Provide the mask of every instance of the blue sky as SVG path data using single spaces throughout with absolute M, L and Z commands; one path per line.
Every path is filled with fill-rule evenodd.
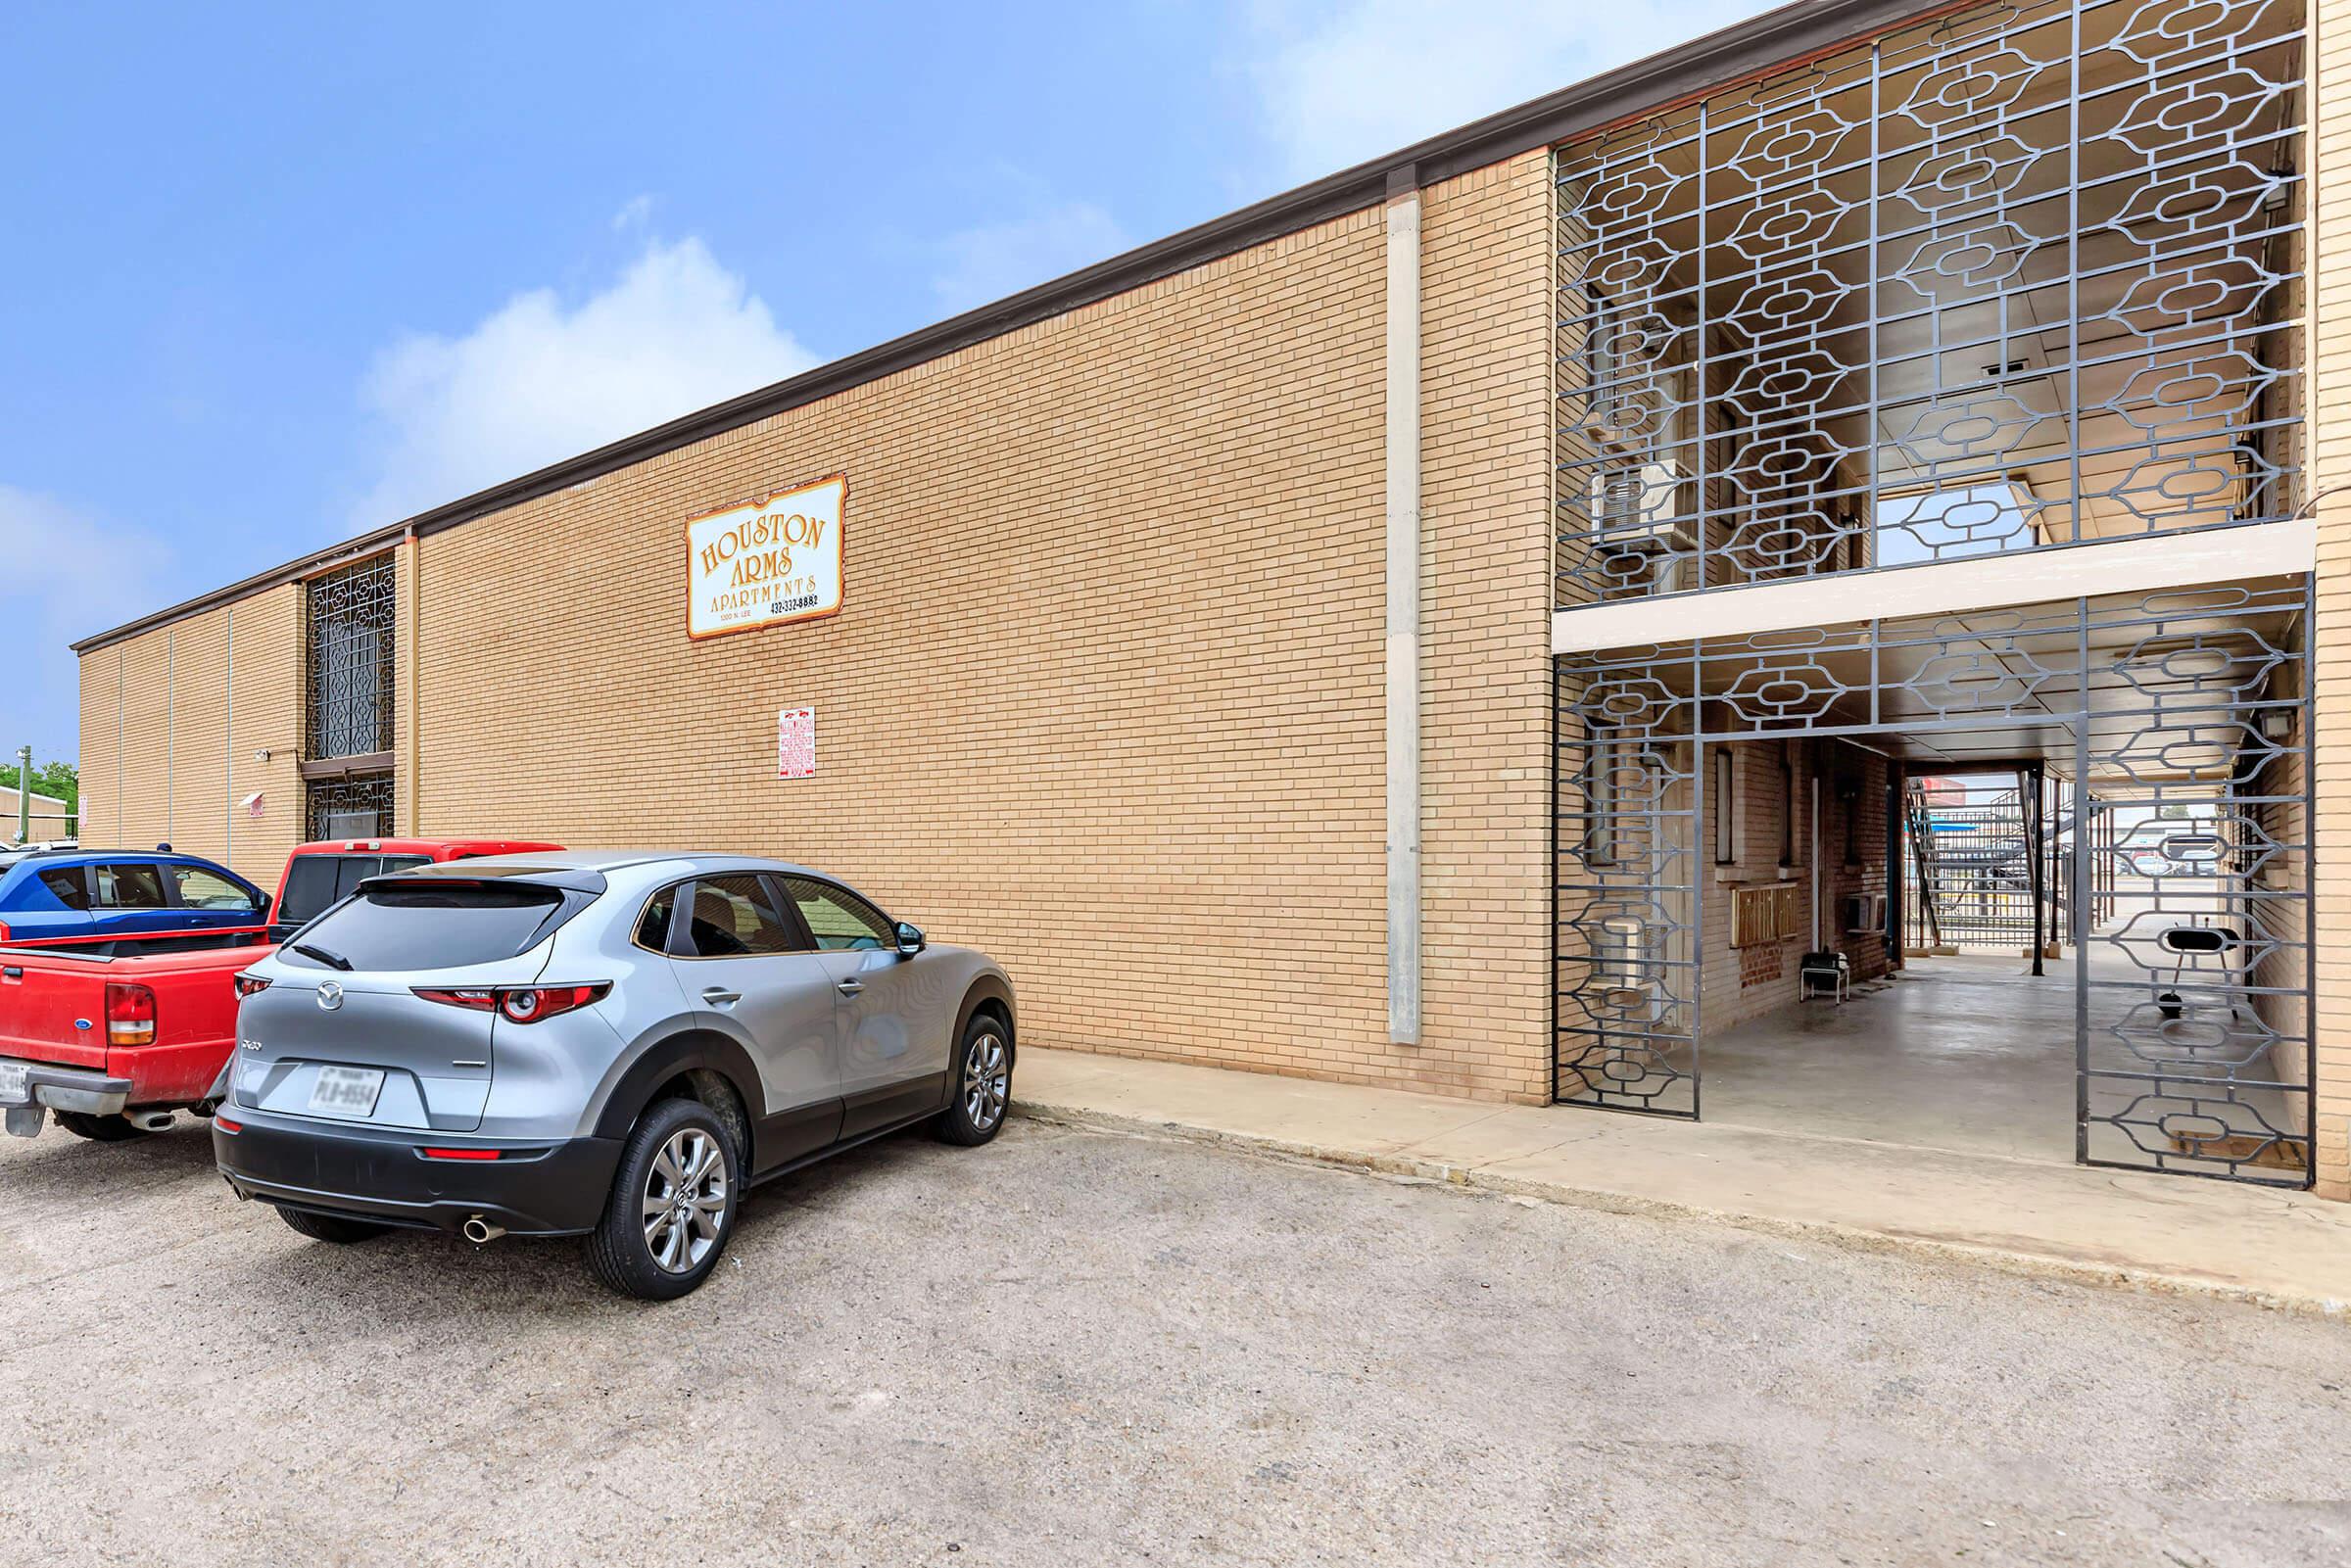
M 0 25 L 0 209 L 11 216 L 0 263 L 0 748 L 72 755 L 78 703 L 67 641 L 552 460 L 875 343 L 1734 20 L 1753 7 L 1709 0 L 1632 0 L 1606 8 L 1465 0 L 1149 0 L 1130 6 L 475 4 L 10 7 Z

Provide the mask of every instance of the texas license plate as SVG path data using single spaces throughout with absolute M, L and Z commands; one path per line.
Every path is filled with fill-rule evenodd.
M 29 1102 L 29 1068 L 22 1064 L 0 1064 L 0 1105 L 23 1105 Z
M 380 1069 L 363 1069 L 329 1066 L 320 1068 L 308 1106 L 310 1113 L 363 1117 L 370 1115 L 379 1095 L 384 1075 Z

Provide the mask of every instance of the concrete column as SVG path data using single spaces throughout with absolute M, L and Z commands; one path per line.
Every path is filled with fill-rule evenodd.
M 1386 209 L 1386 346 L 1385 378 L 1386 570 L 1385 668 L 1387 941 L 1389 1034 L 1392 1044 L 1418 1045 L 1421 1026 L 1421 979 L 1419 654 L 1420 584 L 1420 193 L 1415 169 L 1409 166 L 1389 173 Z

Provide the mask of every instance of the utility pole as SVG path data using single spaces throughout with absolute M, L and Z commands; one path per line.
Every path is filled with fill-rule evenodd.
M 19 829 L 18 843 L 29 842 L 31 812 L 31 777 L 32 747 L 28 744 L 21 747 L 18 754 L 20 765 L 18 791 L 19 797 Z

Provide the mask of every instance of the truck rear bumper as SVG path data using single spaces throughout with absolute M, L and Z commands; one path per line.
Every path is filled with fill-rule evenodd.
M 0 1107 L 8 1133 L 28 1137 L 36 1135 L 42 1126 L 42 1108 L 103 1116 L 123 1112 L 134 1087 L 129 1079 L 112 1077 L 101 1071 L 0 1057 L 0 1069 L 24 1069 L 25 1084 L 21 1098 L 8 1093 L 14 1086 L 15 1071 L 0 1071 Z
M 244 1107 L 224 1107 L 213 1126 L 214 1151 L 221 1173 L 238 1196 L 304 1211 L 457 1234 L 467 1218 L 478 1217 L 514 1235 L 571 1235 L 593 1229 L 604 1207 L 621 1149 L 618 1140 L 584 1138 L 528 1146 L 495 1145 L 468 1138 L 414 1130 L 292 1124 L 285 1118 L 265 1118 Z M 496 1159 L 428 1160 L 423 1149 L 454 1146 L 483 1153 L 496 1149 Z

